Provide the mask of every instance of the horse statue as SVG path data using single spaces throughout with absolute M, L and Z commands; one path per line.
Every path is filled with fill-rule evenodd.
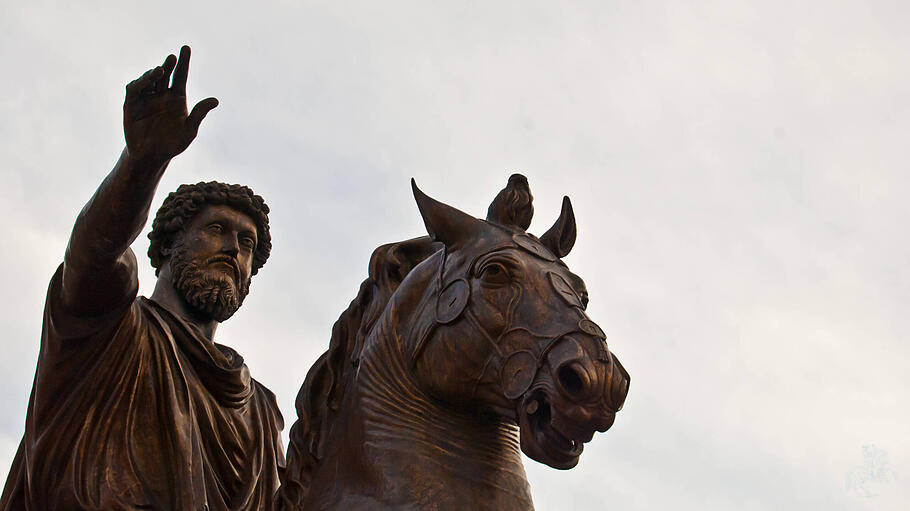
M 286 471 L 276 498 L 277 511 L 365 510 L 533 510 L 533 503 L 519 452 L 557 469 L 572 469 L 595 431 L 607 431 L 626 398 L 630 375 L 608 349 L 604 332 L 585 314 L 588 298 L 584 283 L 561 260 L 575 244 L 575 216 L 567 196 L 556 224 L 539 238 L 526 233 L 533 211 L 527 179 L 516 173 L 492 203 L 483 221 L 426 196 L 412 180 L 413 192 L 429 236 L 378 247 L 371 257 L 368 279 L 333 328 L 329 350 L 311 368 L 296 400 L 298 419 L 291 429 Z

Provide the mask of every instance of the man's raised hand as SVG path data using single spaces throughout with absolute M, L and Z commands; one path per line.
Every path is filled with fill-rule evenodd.
M 157 165 L 162 165 L 185 150 L 196 136 L 200 123 L 210 110 L 218 106 L 218 100 L 212 97 L 199 101 L 188 114 L 186 98 L 186 85 L 190 56 L 190 47 L 182 46 L 179 59 L 172 54 L 168 56 L 162 65 L 150 70 L 126 86 L 126 97 L 124 105 L 124 129 L 127 147 L 130 157 Z M 172 73 L 173 80 L 169 87 Z

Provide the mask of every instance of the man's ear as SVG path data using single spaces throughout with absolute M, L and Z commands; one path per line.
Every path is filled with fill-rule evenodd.
M 160 247 L 160 253 L 165 258 L 169 258 L 175 250 L 183 244 L 184 240 L 184 233 L 181 231 L 166 239 L 162 240 Z
M 160 256 L 159 261 L 160 263 L 155 272 L 156 277 L 160 276 L 162 271 L 170 272 L 170 263 L 173 255 L 176 250 L 183 243 L 182 234 L 178 234 L 171 238 L 162 241 L 158 249 Z

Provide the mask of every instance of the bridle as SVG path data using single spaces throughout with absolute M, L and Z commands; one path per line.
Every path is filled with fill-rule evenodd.
M 517 399 L 529 390 L 547 360 L 547 356 L 561 341 L 568 340 L 578 343 L 571 334 L 582 333 L 599 339 L 597 359 L 608 363 L 611 358 L 605 342 L 606 336 L 601 328 L 586 316 L 581 299 L 564 277 L 553 271 L 548 271 L 548 278 L 554 290 L 580 317 L 576 325 L 556 334 L 535 332 L 525 327 L 512 327 L 513 314 L 521 300 L 522 288 L 519 284 L 512 283 L 513 293 L 505 314 L 505 325 L 501 333 L 495 337 L 482 325 L 472 310 L 467 307 L 470 300 L 471 286 L 466 276 L 473 275 L 477 262 L 489 254 L 514 247 L 550 262 L 559 260 L 538 241 L 526 234 L 516 233 L 511 236 L 512 243 L 499 244 L 474 256 L 467 268 L 466 275 L 444 283 L 444 270 L 448 254 L 446 246 L 442 250 L 442 257 L 435 280 L 436 287 L 435 320 L 424 330 L 411 355 L 411 368 L 415 368 L 430 337 L 439 325 L 448 325 L 463 317 L 488 341 L 493 351 L 483 365 L 483 369 L 472 387 L 472 398 L 495 357 L 498 361 L 497 370 L 502 388 L 506 397 L 511 400 Z M 512 353 L 504 353 L 502 348 L 503 340 L 516 333 L 540 340 Z M 433 300 L 427 300 L 422 307 L 422 311 Z

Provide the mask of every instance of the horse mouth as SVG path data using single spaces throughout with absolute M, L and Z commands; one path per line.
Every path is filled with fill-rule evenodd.
M 544 393 L 538 392 L 531 395 L 522 400 L 518 411 L 522 451 L 532 459 L 558 469 L 570 469 L 577 465 L 580 456 L 584 448 L 584 440 L 572 438 L 569 434 L 561 430 L 554 416 L 551 404 Z

